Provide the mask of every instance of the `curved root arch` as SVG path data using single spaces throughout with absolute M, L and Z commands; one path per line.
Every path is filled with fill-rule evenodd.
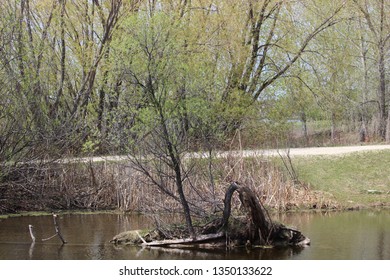
M 234 192 L 238 192 L 240 201 L 247 214 L 247 224 L 249 232 L 248 233 L 249 241 L 253 243 L 258 243 L 262 245 L 267 245 L 270 243 L 275 227 L 274 223 L 271 220 L 267 211 L 260 202 L 250 188 L 242 186 L 235 182 L 230 184 L 230 185 L 225 194 L 223 216 L 221 229 L 228 231 L 228 224 L 231 213 L 231 202 Z

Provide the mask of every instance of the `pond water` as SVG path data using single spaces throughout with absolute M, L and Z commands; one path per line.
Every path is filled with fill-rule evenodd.
M 196 259 L 298 259 L 309 260 L 350 260 L 359 259 L 390 260 L 390 210 L 372 210 L 368 211 L 318 213 L 293 213 L 274 216 L 273 219 L 297 228 L 313 241 L 311 246 L 303 248 L 245 249 L 226 250 L 174 249 L 155 248 L 151 249 L 131 246 L 118 246 L 108 243 L 110 239 L 118 233 L 128 230 L 147 228 L 153 224 L 149 217 L 137 215 L 105 214 L 61 214 L 58 219 L 62 233 L 67 242 L 64 246 L 58 237 L 45 242 L 39 241 L 55 234 L 52 216 L 29 217 L 31 216 L 14 217 L 0 220 L 0 259 L 6 260 L 40 259 L 52 260 L 63 259 L 107 259 L 111 260 L 138 259 L 144 260 L 179 259 L 189 260 Z M 30 224 L 34 226 L 34 231 L 37 241 L 32 244 L 28 228 Z

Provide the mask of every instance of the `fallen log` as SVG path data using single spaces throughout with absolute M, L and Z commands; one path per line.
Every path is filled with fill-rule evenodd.
M 201 234 L 194 238 L 180 238 L 174 239 L 152 240 L 150 236 L 153 231 L 149 232 L 144 232 L 140 234 L 140 232 L 136 230 L 132 231 L 123 232 L 115 236 L 110 242 L 117 244 L 128 244 L 139 245 L 147 247 L 167 246 L 176 245 L 192 245 L 215 241 L 224 237 L 226 233 L 222 232 L 211 234 Z
M 180 239 L 162 240 L 143 243 L 142 242 L 142 246 L 162 246 L 181 245 L 185 245 L 183 244 L 190 245 L 194 245 L 206 242 L 213 241 L 217 239 L 219 239 L 225 236 L 226 235 L 222 232 L 218 232 L 220 233 L 210 234 L 199 235 L 195 238 L 184 238 Z

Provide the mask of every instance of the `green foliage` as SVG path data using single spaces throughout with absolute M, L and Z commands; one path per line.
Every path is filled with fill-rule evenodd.
M 92 138 L 94 137 L 88 137 L 88 138 L 83 144 L 81 150 L 82 153 L 86 155 L 93 155 L 98 149 L 100 144 L 99 140 L 95 139 Z
M 171 140 L 188 148 L 207 149 L 225 141 L 238 129 L 259 135 L 287 135 L 291 120 L 303 118 L 328 121 L 334 125 L 347 121 L 357 122 L 361 118 L 374 122 L 379 109 L 377 105 L 379 38 L 388 38 L 389 28 L 386 20 L 381 24 L 381 6 L 375 1 L 346 1 L 335 3 L 331 1 L 243 1 L 238 6 L 236 1 L 157 1 L 154 6 L 147 1 L 40 1 L 4 2 L 0 3 L 0 120 L 2 161 L 18 154 L 23 157 L 30 152 L 50 146 L 50 154 L 60 154 L 64 152 L 124 152 L 128 144 L 135 143 L 154 132 L 158 134 L 164 125 L 169 131 Z M 383 2 L 384 15 L 386 19 L 390 6 Z

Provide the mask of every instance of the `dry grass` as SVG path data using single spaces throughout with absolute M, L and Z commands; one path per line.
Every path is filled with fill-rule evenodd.
M 61 209 L 86 209 L 93 210 L 114 209 L 122 211 L 135 211 L 153 213 L 161 211 L 170 212 L 181 212 L 179 200 L 168 196 L 140 171 L 127 162 L 95 163 L 87 163 L 81 162 L 68 164 L 48 164 L 20 167 L 13 172 L 0 186 L 4 191 L 2 212 Z M 191 208 L 195 215 L 202 216 L 222 210 L 225 191 L 231 181 L 236 181 L 251 188 L 266 207 L 281 210 L 287 210 L 301 208 L 322 208 L 333 204 L 330 198 L 326 198 L 320 193 L 311 191 L 307 186 L 298 185 L 288 178 L 280 167 L 260 157 L 245 159 L 241 157 L 210 160 L 206 158 L 189 160 L 183 171 L 187 175 L 184 180 L 185 192 Z M 152 174 L 154 180 L 162 183 L 166 191 L 176 195 L 174 177 L 170 170 L 166 169 Z M 238 198 L 234 202 L 233 207 L 239 205 Z
M 279 165 L 263 158 L 258 157 L 252 158 L 231 158 L 226 162 L 221 162 L 218 169 L 223 170 L 227 175 L 226 179 L 231 179 L 251 188 L 265 206 L 278 210 L 283 211 L 295 209 L 334 207 L 334 201 L 329 197 L 320 192 L 313 192 L 307 185 L 294 181 L 287 176 L 285 170 Z

